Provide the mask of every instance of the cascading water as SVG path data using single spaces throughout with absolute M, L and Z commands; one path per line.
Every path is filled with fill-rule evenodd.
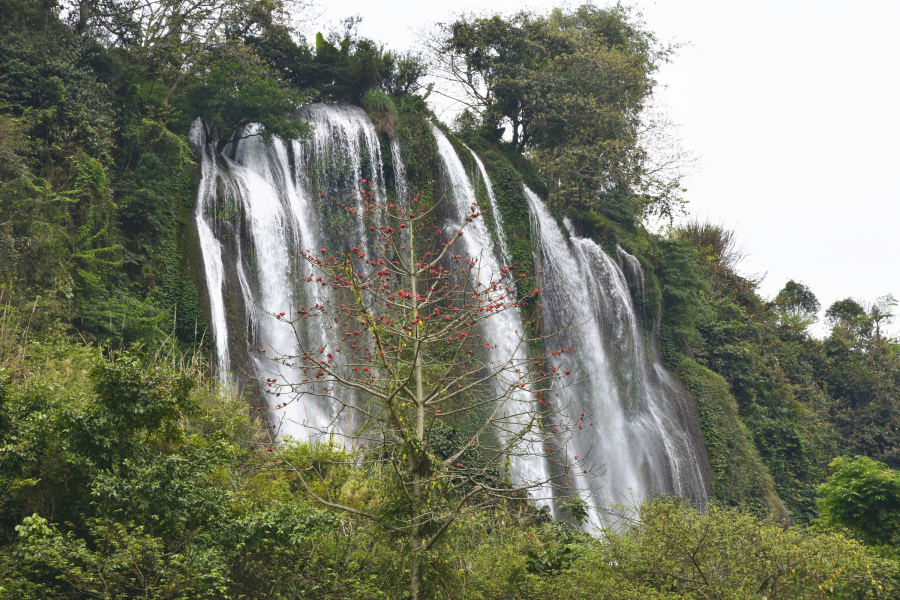
M 644 274 L 643 269 L 638 259 L 617 245 L 617 255 L 620 267 L 626 278 L 629 285 L 634 287 L 635 291 L 641 301 L 645 301 Z
M 390 140 L 393 177 L 385 176 L 378 134 L 362 108 L 342 105 L 312 105 L 300 115 L 314 126 L 310 140 L 265 146 L 258 137 L 248 137 L 219 155 L 197 124 L 190 138 L 201 154 L 202 174 L 195 214 L 204 266 L 216 363 L 224 381 L 233 365 L 242 367 L 260 379 L 274 376 L 289 383 L 296 374 L 276 372 L 270 358 L 296 349 L 296 340 L 290 327 L 270 315 L 324 302 L 328 289 L 303 280 L 309 269 L 299 255 L 302 250 L 345 247 L 349 241 L 368 254 L 371 240 L 362 216 L 359 184 L 362 179 L 380 203 L 392 193 L 397 206 L 406 206 L 409 193 L 398 140 Z M 536 196 L 526 188 L 535 240 L 540 246 L 535 258 L 543 272 L 543 334 L 559 331 L 551 345 L 576 349 L 557 359 L 584 379 L 559 393 L 570 406 L 590 405 L 595 423 L 560 449 L 570 456 L 605 468 L 603 477 L 572 477 L 572 490 L 579 493 L 600 487 L 591 497 L 592 515 L 599 522 L 600 498 L 629 499 L 622 492 L 629 489 L 641 497 L 657 492 L 675 493 L 703 504 L 708 498 L 708 464 L 692 398 L 662 367 L 651 343 L 643 340 L 628 285 L 643 295 L 643 274 L 638 260 L 619 248 L 617 265 L 593 241 L 565 234 Z M 462 241 L 467 255 L 476 257 L 484 277 L 498 276 L 511 259 L 499 209 L 486 168 L 474 153 L 478 173 L 468 174 L 447 136 L 433 127 L 448 200 L 444 218 L 459 227 L 477 200 L 476 187 L 483 182 L 496 228 L 478 218 L 468 225 Z M 284 416 L 281 432 L 303 440 L 324 434 L 349 437 L 358 423 L 329 398 L 307 398 L 279 410 Z M 522 357 L 526 350 L 518 347 L 519 309 L 513 308 L 485 319 L 482 334 L 497 346 L 489 350 L 489 361 Z M 511 457 L 513 475 L 521 482 L 542 481 L 553 470 L 535 440 L 528 452 Z M 337 331 L 321 327 L 302 332 L 304 344 L 324 348 L 338 345 Z M 513 425 L 529 420 L 531 398 L 515 394 L 504 412 Z M 357 198 L 357 212 L 343 210 L 319 195 L 323 192 L 338 198 Z M 335 389 L 345 403 L 356 402 L 352 391 Z M 533 494 L 538 501 L 551 506 L 546 488 Z
M 437 141 L 438 153 L 450 201 L 452 228 L 460 228 L 464 223 L 464 219 L 478 203 L 475 190 L 458 155 L 447 137 L 438 128 L 432 127 Z M 495 245 L 484 219 L 475 219 L 468 226 L 462 240 L 466 255 L 478 259 L 479 277 L 484 281 L 502 278 L 501 271 L 505 266 L 501 250 L 506 244 L 501 230 Z M 488 353 L 489 360 L 504 362 L 513 357 L 518 361 L 525 359 L 525 351 L 514 331 L 522 329 L 520 311 L 514 306 L 483 320 L 484 337 L 493 344 Z M 521 456 L 512 457 L 512 471 L 517 483 L 527 485 L 548 480 L 548 473 L 543 452 L 537 440 L 532 440 Z M 504 414 L 513 427 L 525 425 L 531 412 L 531 400 L 523 393 L 515 393 L 504 408 Z M 535 487 L 532 495 L 553 511 L 553 507 L 545 491 Z M 481 170 L 487 189 L 492 190 L 486 170 Z M 508 386 L 510 382 L 502 381 L 497 385 Z M 496 209 L 495 198 L 491 207 Z
M 483 163 L 474 151 L 464 145 L 471 154 L 475 161 L 483 180 L 491 210 L 491 214 L 496 226 L 496 238 L 504 264 L 509 264 L 511 261 L 511 254 L 509 250 L 505 233 L 504 233 L 502 217 L 496 197 L 494 193 L 488 173 Z
M 277 140 L 268 147 L 257 136 L 244 139 L 234 148 L 225 147 L 233 157 L 220 156 L 195 133 L 194 144 L 202 150 L 203 177 L 196 213 L 204 262 L 219 372 L 225 374 L 233 362 L 252 371 L 258 378 L 274 376 L 283 382 L 295 383 L 296 372 L 278 372 L 270 358 L 295 351 L 297 344 L 293 330 L 270 315 L 322 302 L 326 290 L 302 279 L 308 269 L 298 252 L 323 247 L 343 247 L 349 238 L 364 251 L 367 247 L 367 233 L 361 217 L 354 218 L 314 194 L 319 189 L 343 198 L 358 197 L 360 179 L 373 183 L 370 188 L 381 202 L 386 197 L 379 138 L 365 112 L 357 107 L 341 105 L 312 105 L 301 116 L 313 125 L 313 136 L 307 141 L 287 143 Z M 308 398 L 279 410 L 280 433 L 304 440 L 324 434 L 347 435 L 354 429 L 353 416 L 341 410 L 338 402 Z M 302 332 L 305 344 L 325 348 L 336 345 L 339 336 L 333 329 L 317 328 Z M 405 192 L 406 184 L 398 151 L 394 155 L 396 188 Z M 352 390 L 334 390 L 345 402 L 354 403 Z
M 217 370 L 220 378 L 224 380 L 230 364 L 230 358 L 228 344 L 228 331 L 224 301 L 224 288 L 225 282 L 222 249 L 207 218 L 210 204 L 205 199 L 216 197 L 215 186 L 219 178 L 217 172 L 218 166 L 213 148 L 208 146 L 199 119 L 193 125 L 188 139 L 201 154 L 201 178 L 197 193 L 199 201 L 195 203 L 195 218 L 203 261 L 209 302 L 209 320 L 211 327 L 211 334 L 214 341 Z M 210 205 L 216 210 L 217 204 Z
M 543 296 L 542 311 L 544 335 L 552 335 L 552 347 L 575 347 L 575 351 L 559 358 L 582 379 L 563 392 L 574 403 L 586 405 L 592 410 L 593 425 L 566 445 L 568 455 L 586 458 L 591 470 L 606 471 L 603 475 L 591 481 L 585 476 L 575 476 L 575 489 L 591 489 L 594 524 L 604 521 L 596 509 L 603 506 L 607 498 L 625 503 L 657 493 L 673 493 L 702 504 L 708 500 L 709 467 L 692 397 L 663 368 L 651 345 L 642 336 L 624 272 L 594 241 L 571 234 L 567 237 L 540 199 L 526 187 L 534 237 L 540 249 L 536 257 L 543 273 Z M 640 269 L 640 263 L 632 256 L 622 257 L 630 269 Z
M 396 199 L 398 203 L 405 205 L 408 201 L 408 189 L 405 169 L 399 144 L 396 138 L 391 138 L 390 142 L 390 146 L 395 175 L 395 183 Z

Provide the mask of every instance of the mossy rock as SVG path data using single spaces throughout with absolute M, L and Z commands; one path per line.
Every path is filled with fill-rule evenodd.
M 698 407 L 701 425 L 708 451 L 713 477 L 712 485 L 715 499 L 727 505 L 743 507 L 762 516 L 769 516 L 781 522 L 787 522 L 791 520 L 781 500 L 776 494 L 772 477 L 752 441 L 748 430 L 739 417 L 737 404 L 724 378 L 685 356 L 677 369 L 677 373 L 693 395 Z

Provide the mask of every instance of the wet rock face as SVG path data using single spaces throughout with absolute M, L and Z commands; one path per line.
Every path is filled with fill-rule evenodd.
M 675 493 L 703 505 L 709 498 L 710 480 L 708 458 L 700 429 L 698 413 L 688 392 L 663 368 L 650 338 L 639 325 L 630 287 L 643 282 L 643 271 L 636 259 L 619 248 L 618 262 L 609 257 L 594 241 L 563 231 L 536 194 L 526 189 L 531 211 L 533 234 L 539 244 L 542 275 L 544 335 L 559 332 L 548 344 L 577 349 L 559 358 L 568 368 L 582 375 L 579 383 L 565 390 L 566 400 L 595 415 L 595 426 L 569 444 L 566 450 L 573 456 L 589 457 L 593 469 L 606 471 L 596 482 L 578 481 L 579 487 L 600 487 L 597 497 L 630 503 L 632 494 L 642 498 L 657 493 Z M 594 507 L 605 503 L 595 498 Z
M 409 194 L 401 153 L 396 138 L 384 147 L 368 116 L 359 107 L 329 104 L 309 106 L 299 114 L 314 127 L 310 140 L 265 146 L 259 138 L 250 137 L 218 154 L 197 130 L 191 141 L 201 157 L 201 178 L 194 214 L 206 288 L 206 301 L 220 376 L 227 381 L 232 371 L 248 372 L 260 381 L 297 375 L 272 372 L 272 362 L 259 357 L 264 347 L 269 355 L 290 354 L 297 342 L 291 327 L 265 313 L 291 311 L 323 301 L 329 290 L 302 279 L 310 273 L 298 253 L 309 248 L 357 246 L 366 254 L 371 243 L 358 188 L 364 178 L 376 200 L 406 204 Z M 556 367 L 578 373 L 579 382 L 560 392 L 560 402 L 570 407 L 572 420 L 585 413 L 583 432 L 561 449 L 595 475 L 572 476 L 572 488 L 588 498 L 594 522 L 599 521 L 604 497 L 629 501 L 629 494 L 675 493 L 702 503 L 708 499 L 709 467 L 691 396 L 661 366 L 651 341 L 639 326 L 631 293 L 644 285 L 640 263 L 621 248 L 613 261 L 594 241 L 565 233 L 536 195 L 525 189 L 532 226 L 531 243 L 541 273 L 543 334 L 559 332 L 547 343 L 574 351 L 554 357 Z M 440 218 L 445 228 L 460 224 L 479 201 L 475 189 L 487 190 L 486 208 L 498 214 L 491 229 L 482 218 L 470 223 L 461 239 L 467 256 L 477 256 L 485 272 L 496 274 L 509 265 L 511 240 L 507 240 L 487 170 L 473 153 L 476 168 L 466 169 L 448 137 L 433 127 L 442 188 L 448 193 Z M 327 431 L 350 436 L 358 423 L 325 396 L 289 405 L 284 433 L 303 440 Z M 527 352 L 514 334 L 523 316 L 517 308 L 487 318 L 483 334 L 496 342 L 488 352 L 500 359 Z M 511 471 L 534 481 L 552 473 L 554 467 L 537 446 L 533 456 L 513 458 Z M 320 327 L 302 331 L 305 343 L 318 347 L 337 346 L 339 332 Z M 531 410 L 531 399 L 517 396 L 508 408 L 511 420 Z M 338 209 L 323 193 L 361 204 L 356 212 Z M 282 402 L 265 394 L 260 386 L 259 404 Z M 354 401 L 353 390 L 336 390 L 344 400 Z M 552 427 L 540 447 L 553 445 Z
M 362 108 L 342 105 L 313 105 L 300 113 L 314 127 L 311 138 L 302 142 L 263 144 L 259 138 L 250 137 L 216 155 L 213 145 L 194 143 L 201 151 L 202 178 L 195 212 L 202 251 L 218 370 L 223 379 L 228 380 L 231 372 L 248 372 L 258 380 L 271 378 L 273 364 L 260 356 L 260 348 L 269 349 L 268 356 L 290 353 L 297 343 L 292 328 L 266 313 L 290 311 L 322 301 L 328 290 L 303 280 L 308 268 L 298 254 L 301 250 L 318 247 L 343 247 L 349 240 L 365 249 L 369 234 L 361 219 L 352 219 L 321 192 L 362 203 L 358 190 L 360 179 L 372 182 L 371 190 L 381 202 L 387 197 L 378 136 Z M 327 430 L 346 435 L 354 429 L 353 418 L 323 397 L 289 405 L 282 434 L 305 440 Z M 337 332 L 315 327 L 302 333 L 305 342 L 320 347 L 337 344 Z M 259 403 L 274 399 L 259 389 Z M 353 392 L 345 389 L 342 396 L 352 401 Z

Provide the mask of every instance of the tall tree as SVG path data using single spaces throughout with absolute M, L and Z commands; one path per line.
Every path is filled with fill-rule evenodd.
M 265 387 L 273 394 L 289 396 L 275 410 L 315 396 L 355 414 L 362 424 L 354 434 L 360 452 L 349 457 L 350 465 L 362 464 L 386 479 L 388 501 L 376 511 L 344 504 L 316 491 L 317 473 L 314 465 L 305 470 L 291 463 L 290 453 L 279 451 L 308 494 L 323 505 L 370 519 L 407 542 L 410 553 L 410 597 L 419 599 L 422 588 L 422 566 L 425 556 L 460 517 L 499 500 L 524 500 L 530 495 L 548 500 L 570 481 L 573 471 L 586 472 L 582 457 L 569 462 L 564 449 L 567 440 L 592 423 L 588 414 L 575 417 L 559 403 L 558 391 L 573 375 L 554 366 L 554 357 L 572 348 L 543 349 L 545 337 L 527 336 L 524 322 L 508 333 L 518 342 L 500 359 L 494 351 L 499 341 L 483 338 L 485 321 L 540 297 L 538 289 L 516 300 L 514 279 L 527 275 L 509 265 L 496 274 L 484 271 L 478 258 L 457 253 L 457 241 L 466 230 L 441 231 L 430 220 L 441 203 L 419 211 L 419 195 L 408 209 L 379 204 L 363 183 L 364 214 L 377 251 L 367 257 L 357 246 L 334 251 L 326 248 L 303 254 L 313 272 L 305 279 L 331 290 L 331 298 L 300 309 L 292 316 L 284 312 L 271 315 L 289 324 L 296 333 L 297 349 L 265 349 L 280 377 L 268 379 Z M 330 327 L 342 333 L 340 346 L 309 347 L 303 330 Z M 362 403 L 343 399 L 347 389 L 362 392 Z M 467 223 L 483 216 L 473 204 Z M 552 466 L 549 472 L 535 466 L 548 458 Z M 358 210 L 347 204 L 339 205 L 351 214 Z M 269 426 L 277 433 L 282 420 Z
M 436 75 L 450 85 L 448 93 L 480 117 L 485 135 L 499 137 L 508 126 L 513 149 L 534 159 L 550 189 L 551 198 L 579 208 L 594 208 L 612 193 L 626 199 L 638 215 L 658 214 L 671 217 L 681 204 L 680 165 L 687 159 L 666 134 L 667 121 L 651 116 L 647 111 L 656 82 L 652 77 L 658 66 L 672 55 L 674 47 L 660 45 L 635 14 L 623 8 L 600 9 L 590 3 L 571 10 L 556 9 L 545 15 L 522 11 L 508 17 L 463 15 L 451 22 L 438 25 L 425 42 L 432 53 Z

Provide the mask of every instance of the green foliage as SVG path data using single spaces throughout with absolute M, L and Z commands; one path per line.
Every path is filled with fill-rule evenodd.
M 752 441 L 749 433 L 739 417 L 736 403 L 728 388 L 727 382 L 720 376 L 685 357 L 682 361 L 677 372 L 695 398 L 700 414 L 700 421 L 709 455 L 713 478 L 712 487 L 716 500 L 727 506 L 742 507 L 762 517 L 770 516 L 783 521 L 787 516 L 784 507 L 775 493 L 772 478 Z
M 63 533 L 36 514 L 25 519 L 22 526 L 17 526 L 18 536 L 14 556 L 21 557 L 23 572 L 37 579 L 50 574 L 55 575 L 55 585 L 41 585 L 44 595 L 55 588 L 67 595 L 100 598 L 216 598 L 227 594 L 227 579 L 214 557 L 202 552 L 169 553 L 164 540 L 147 534 L 140 528 L 101 519 L 87 519 L 85 532 L 90 542 L 71 531 Z
M 61 518 L 72 519 L 91 502 L 86 494 L 72 494 L 71 485 L 88 485 L 86 479 L 97 470 L 110 468 L 123 460 L 139 456 L 145 444 L 178 442 L 183 436 L 183 430 L 178 427 L 178 418 L 191 411 L 190 382 L 162 367 L 148 367 L 133 356 L 125 353 L 112 363 L 69 347 L 65 361 L 65 372 L 79 374 L 73 377 L 44 368 L 45 376 L 18 383 L 8 383 L 3 391 L 3 421 L 8 425 L 3 432 L 3 444 L 12 450 L 3 455 L 1 464 L 4 482 L 3 519 L 13 518 L 17 510 L 44 509 L 47 503 L 57 507 Z M 62 381 L 72 378 L 77 385 L 62 386 Z M 1 522 L 0 526 L 11 530 L 10 522 Z M 50 360 L 62 360 L 51 355 Z
M 639 141 L 641 127 L 654 124 L 641 115 L 655 84 L 652 77 L 659 64 L 667 59 L 673 49 L 660 46 L 636 15 L 621 5 L 603 10 L 590 3 L 573 8 L 558 8 L 546 15 L 522 11 L 508 17 L 459 15 L 453 22 L 441 24 L 430 42 L 443 76 L 460 86 L 472 107 L 459 123 L 461 128 L 498 143 L 506 126 L 510 126 L 513 152 L 530 154 L 550 189 L 550 200 L 572 208 L 591 209 L 612 199 L 640 218 L 654 214 L 671 219 L 681 203 L 679 176 L 672 170 L 657 170 Z
M 111 361 L 84 347 L 60 341 L 30 344 L 15 369 L 6 371 L 0 390 L 0 474 L 0 586 L 7 597 L 56 600 L 84 597 L 227 598 L 403 598 L 408 549 L 394 536 L 373 530 L 364 519 L 310 505 L 308 495 L 255 434 L 261 428 L 246 417 L 245 402 L 210 386 L 210 375 L 124 354 Z M 897 564 L 840 535 L 789 527 L 715 504 L 701 512 L 674 498 L 656 498 L 638 506 L 618 506 L 605 515 L 609 526 L 599 538 L 579 532 L 564 523 L 551 523 L 514 502 L 482 507 L 461 516 L 422 565 L 424 598 L 597 598 L 615 600 L 695 598 L 895 598 Z M 823 489 L 823 525 L 850 527 L 862 540 L 865 532 L 884 533 L 896 524 L 897 474 L 869 460 L 844 459 Z M 402 501 L 376 462 L 359 461 L 337 444 L 284 443 L 283 456 L 308 475 L 314 491 L 360 510 L 382 511 Z M 745 440 L 713 454 L 714 469 L 725 452 L 746 457 L 752 449 L 724 380 L 686 358 L 683 373 L 722 442 Z M 435 429 L 431 443 L 438 456 L 450 455 L 466 437 L 449 427 Z M 762 467 L 759 458 L 736 463 L 726 484 L 746 491 L 751 483 L 743 471 Z M 560 510 L 578 513 L 580 502 L 561 505 Z M 852 516 L 865 505 L 864 520 Z
M 880 326 L 885 325 L 892 323 L 896 315 L 895 310 L 898 305 L 897 299 L 891 294 L 877 298 L 875 302 L 869 309 L 869 317 L 873 322 L 875 326 L 875 333 L 876 337 L 882 336 Z
M 186 90 L 178 100 L 180 110 L 187 118 L 200 117 L 205 128 L 207 139 L 217 140 L 220 152 L 229 141 L 233 142 L 253 136 L 260 136 L 268 145 L 275 136 L 287 140 L 300 139 L 309 133 L 308 123 L 293 117 L 295 113 L 308 99 L 294 89 L 279 84 L 265 67 L 238 60 L 223 59 Z
M 737 234 L 723 225 L 710 222 L 693 219 L 679 226 L 672 231 L 672 237 L 696 249 L 702 263 L 716 270 L 717 273 L 733 272 L 744 256 L 744 252 L 739 246 L 737 240 Z
M 183 137 L 174 134 L 158 123 L 145 119 L 131 129 L 126 139 L 135 156 L 136 167 L 125 174 L 120 184 L 120 227 L 125 239 L 125 273 L 149 298 L 143 302 L 133 298 L 124 298 L 118 301 L 136 306 L 125 315 L 115 304 L 106 309 L 117 317 L 122 314 L 125 325 L 132 319 L 136 326 L 142 324 L 143 331 L 136 331 L 120 340 L 129 343 L 160 338 L 171 333 L 173 324 L 176 335 L 184 342 L 200 343 L 206 325 L 196 286 L 186 275 L 187 243 L 194 188 L 191 172 L 195 165 L 192 152 Z M 91 308 L 82 307 L 82 315 L 92 308 L 99 319 L 106 303 L 94 301 Z M 116 332 L 108 332 L 107 338 L 113 346 L 116 342 Z
M 0 587 L 21 598 L 133 597 L 176 598 L 285 598 L 295 594 L 325 598 L 372 598 L 380 595 L 371 582 L 370 540 L 361 524 L 351 524 L 341 516 L 314 509 L 291 492 L 287 475 L 253 447 L 256 428 L 242 413 L 243 401 L 207 386 L 210 375 L 124 354 L 111 361 L 63 342 L 55 348 L 34 345 L 19 371 L 40 366 L 36 373 L 3 380 L 0 411 L 0 519 L 4 534 L 0 543 Z
M 662 308 L 662 316 L 660 330 L 660 351 L 664 362 L 669 369 L 677 368 L 680 359 L 679 352 L 686 352 L 698 342 L 697 325 L 704 313 L 703 292 L 710 289 L 697 263 L 695 251 L 691 248 L 674 240 L 660 238 L 653 240 L 651 259 L 660 289 Z
M 528 276 L 516 278 L 516 286 L 520 297 L 538 288 L 538 274 L 535 269 L 534 257 L 538 251 L 532 239 L 530 214 L 526 197 L 523 188 L 523 176 L 510 162 L 505 155 L 495 150 L 488 150 L 484 155 L 486 168 L 489 170 L 491 182 L 498 206 L 510 253 L 511 263 L 518 270 Z M 540 326 L 540 312 L 536 302 L 520 307 L 526 318 L 531 332 L 538 331 Z M 496 229 L 496 221 L 492 220 L 490 222 Z
M 877 304 L 867 311 L 852 299 L 835 302 L 826 314 L 833 324 L 831 334 L 823 343 L 824 360 L 819 374 L 834 402 L 830 407 L 830 414 L 840 435 L 840 449 L 842 453 L 864 455 L 887 464 L 894 469 L 900 467 L 900 426 L 897 416 L 900 411 L 900 355 L 895 350 L 891 340 L 882 336 L 878 319 L 883 321 L 890 307 L 879 309 Z
M 795 519 L 806 521 L 815 517 L 814 488 L 822 480 L 829 455 L 834 449 L 832 428 L 821 416 L 827 399 L 814 373 L 819 357 L 815 344 L 807 334 L 799 335 L 783 326 L 779 313 L 750 296 L 739 288 L 708 298 L 706 318 L 699 323 L 700 343 L 694 349 L 702 363 L 726 379 L 737 402 L 741 418 L 750 430 L 760 454 L 775 479 L 776 489 Z
M 786 529 L 779 523 L 742 514 L 734 509 L 714 506 L 702 513 L 677 499 L 662 499 L 631 507 L 620 507 L 612 511 L 619 533 L 610 534 L 608 554 L 618 563 L 614 569 L 628 588 L 636 591 L 648 588 L 684 598 L 844 598 L 887 598 L 896 595 L 896 565 L 876 559 L 861 546 L 839 535 L 812 535 L 796 527 Z
M 326 37 L 319 32 L 316 37 L 316 53 L 314 67 L 314 83 L 332 99 L 345 102 L 358 103 L 365 92 L 377 87 L 391 96 L 411 95 L 420 89 L 419 80 L 425 75 L 426 65 L 421 56 L 413 53 L 403 54 L 385 50 L 373 40 L 358 37 L 356 30 L 361 19 L 356 16 L 342 20 L 340 29 L 332 30 Z
M 114 208 L 107 168 L 110 164 L 114 131 L 112 93 L 96 73 L 104 67 L 99 47 L 72 38 L 65 29 L 55 24 L 39 35 L 15 27 L 15 13 L 0 26 L 0 119 L 8 160 L 0 184 L 0 211 L 4 215 L 1 234 L 5 281 L 35 292 L 47 290 L 61 308 L 69 306 L 76 294 L 96 291 L 104 274 L 117 264 L 120 247 L 113 238 L 112 223 Z
M 825 316 L 829 324 L 863 338 L 878 338 L 882 337 L 881 326 L 892 323 L 895 316 L 894 310 L 897 305 L 897 301 L 893 295 L 888 294 L 877 299 L 875 303 L 863 305 L 851 298 L 837 301 L 826 310 Z
M 779 313 L 779 322 L 783 329 L 801 338 L 808 328 L 818 320 L 817 314 L 820 308 L 820 304 L 818 300 L 809 288 L 803 284 L 790 280 L 775 298 L 774 303 Z
M 858 302 L 851 298 L 835 301 L 826 311 L 825 316 L 829 323 L 856 332 L 864 334 L 868 333 L 871 327 L 871 323 L 865 310 Z
M 21 119 L 31 127 L 33 137 L 42 142 L 38 151 L 41 160 L 46 166 L 42 174 L 56 184 L 54 168 L 81 151 L 105 164 L 109 164 L 112 155 L 115 111 L 112 90 L 102 79 L 103 57 L 102 49 L 91 43 L 74 38 L 54 19 L 46 30 L 39 35 L 27 27 L 18 26 L 14 12 L 0 27 L 0 93 L 3 100 L 2 111 Z
M 116 53 L 92 41 L 74 36 L 50 13 L 44 14 L 39 26 L 14 27 L 7 21 L 0 28 L 0 43 L 4 48 L 0 79 L 4 101 L 0 107 L 0 130 L 8 160 L 0 176 L 0 211 L 4 216 L 0 231 L 3 284 L 18 289 L 14 301 L 41 295 L 33 327 L 41 332 L 59 319 L 77 329 L 84 338 L 114 347 L 138 341 L 153 343 L 168 336 L 177 304 L 180 314 L 175 326 L 180 339 L 194 342 L 205 327 L 194 284 L 185 278 L 179 246 L 180 231 L 188 224 L 179 215 L 193 203 L 192 154 L 185 141 L 145 115 L 153 102 Z M 28 14 L 25 6 L 15 6 L 11 22 Z
M 424 107 L 424 102 L 408 97 L 395 103 L 397 109 L 399 142 L 407 176 L 409 190 L 420 190 L 422 195 L 421 204 L 426 207 L 432 206 L 436 200 L 434 196 L 434 187 L 427 184 L 437 178 L 438 172 L 437 142 L 431 127 L 430 121 Z
M 790 280 L 778 294 L 775 300 L 776 305 L 783 311 L 787 311 L 803 313 L 809 315 L 815 315 L 820 310 L 820 304 L 818 300 L 807 285 Z
M 705 284 L 705 290 L 690 297 L 691 290 L 682 288 L 696 304 L 687 319 L 678 319 L 683 334 L 674 337 L 666 321 L 671 318 L 670 298 L 663 302 L 660 350 L 667 362 L 685 355 L 724 377 L 737 403 L 738 412 L 775 484 L 775 490 L 795 521 L 806 522 L 818 517 L 815 488 L 824 481 L 828 462 L 841 453 L 862 454 L 893 464 L 896 445 L 899 441 L 896 423 L 900 366 L 889 341 L 882 336 L 876 318 L 882 323 L 891 320 L 890 298 L 885 298 L 881 308 L 864 306 L 850 299 L 836 303 L 826 314 L 834 329 L 825 341 L 813 338 L 808 327 L 815 321 L 818 302 L 810 289 L 791 280 L 773 301 L 764 301 L 755 290 L 758 282 L 739 275 L 734 268 L 741 255 L 733 232 L 717 224 L 691 222 L 670 232 L 672 238 L 696 251 L 694 268 Z M 664 260 L 657 269 L 667 268 Z
M 371 88 L 364 93 L 360 100 L 360 105 L 366 110 L 379 134 L 387 134 L 396 138 L 398 125 L 396 108 L 392 98 L 388 94 L 382 90 L 377 88 Z
M 179 416 L 188 416 L 196 410 L 190 401 L 192 382 L 186 374 L 174 374 L 167 369 L 156 367 L 147 368 L 136 356 L 127 353 L 108 361 L 100 361 L 92 371 L 98 405 L 106 412 L 114 415 L 119 429 L 130 435 L 134 431 L 159 431 L 166 426 L 175 424 Z M 165 432 L 170 436 L 176 434 L 176 430 Z
M 281 80 L 322 100 L 363 104 L 363 97 L 372 90 L 380 90 L 392 98 L 413 97 L 421 88 L 420 79 L 425 76 L 427 65 L 421 56 L 412 52 L 402 53 L 386 50 L 373 40 L 359 37 L 356 30 L 360 21 L 358 17 L 343 19 L 340 26 L 327 34 L 317 33 L 314 48 L 308 47 L 303 40 L 296 41 L 285 28 L 276 26 L 269 27 L 259 34 L 247 37 L 247 42 Z
M 616 506 L 607 514 L 608 524 L 598 537 L 568 533 L 562 542 L 558 523 L 519 529 L 497 527 L 490 539 L 475 538 L 465 557 L 467 576 L 456 584 L 462 591 L 457 595 L 448 592 L 445 597 L 481 598 L 642 600 L 723 598 L 734 599 L 894 598 L 897 593 L 897 563 L 879 558 L 863 546 L 838 534 L 814 534 L 797 527 L 785 529 L 781 524 L 715 505 L 701 512 L 676 498 L 655 498 L 636 506 Z M 559 567 L 540 569 L 550 561 Z
M 525 569 L 528 573 L 547 576 L 556 575 L 563 571 L 571 568 L 572 564 L 578 557 L 585 538 L 575 532 L 565 523 L 555 523 L 553 533 L 554 543 L 546 544 L 540 553 L 528 548 L 526 552 L 527 559 L 525 565 Z
M 822 496 L 818 501 L 822 525 L 847 528 L 862 541 L 873 544 L 890 544 L 896 548 L 900 543 L 900 472 L 890 469 L 884 464 L 863 456 L 853 457 L 837 457 L 829 466 L 832 472 L 827 481 L 817 489 Z

